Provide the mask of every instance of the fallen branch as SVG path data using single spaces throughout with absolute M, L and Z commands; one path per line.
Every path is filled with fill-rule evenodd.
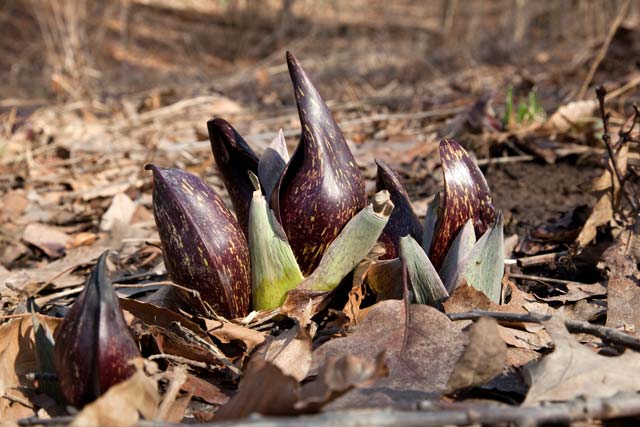
M 429 409 L 414 411 L 403 411 L 391 409 L 369 409 L 333 411 L 312 415 L 305 415 L 294 417 L 272 417 L 254 416 L 240 420 L 197 424 L 201 427 L 305 427 L 311 425 L 315 427 L 328 427 L 332 426 L 353 427 L 359 426 L 386 427 L 396 426 L 411 427 L 438 427 L 443 425 L 460 426 L 511 422 L 518 426 L 533 426 L 545 423 L 566 423 L 578 421 L 598 419 L 605 420 L 640 415 L 640 394 L 621 394 L 612 397 L 596 399 L 577 399 L 572 401 L 541 406 L 457 405 L 443 409 L 433 409 L 433 402 L 425 402 Z M 64 426 L 70 424 L 72 416 L 48 419 L 26 419 L 18 421 L 20 426 Z M 186 427 L 194 424 L 178 424 L 159 421 L 139 421 L 137 427 Z
M 570 332 L 577 333 L 584 333 L 598 337 L 608 342 L 630 348 L 640 352 L 640 339 L 634 337 L 618 330 L 600 325 L 595 325 L 588 322 L 565 319 L 564 321 L 565 325 Z M 534 313 L 520 314 L 522 313 L 508 313 L 476 310 L 465 312 L 448 314 L 450 319 L 454 321 L 461 320 L 475 320 L 481 317 L 490 317 L 503 322 L 539 323 L 551 319 L 551 315 L 546 315 Z

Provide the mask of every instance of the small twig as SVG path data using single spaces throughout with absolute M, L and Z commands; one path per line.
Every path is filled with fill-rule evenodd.
M 567 285 L 573 284 L 582 285 L 594 285 L 590 283 L 585 283 L 567 280 L 531 275 L 514 273 L 510 273 L 509 276 L 511 278 L 526 280 L 531 280 L 540 282 L 544 282 L 560 284 Z
M 189 359 L 180 356 L 168 354 L 157 354 L 149 356 L 147 360 L 154 360 L 163 359 L 186 365 L 198 368 L 207 370 L 212 371 L 220 369 L 219 366 L 213 365 L 206 362 L 202 362 Z
M 600 325 L 595 325 L 588 322 L 565 319 L 564 322 L 567 329 L 573 333 L 584 333 L 598 337 L 611 343 L 620 345 L 640 352 L 640 339 L 634 337 L 618 330 Z M 525 314 L 519 313 L 508 313 L 476 310 L 458 313 L 452 313 L 448 315 L 450 319 L 454 321 L 461 320 L 475 320 L 481 317 L 490 317 L 503 322 L 538 323 L 552 319 L 550 315 L 546 315 L 535 313 L 529 313 Z
M 40 418 L 34 417 L 22 419 L 18 420 L 18 425 L 23 427 L 40 426 L 46 426 L 50 427 L 55 426 L 65 426 L 71 424 L 75 417 L 73 416 L 59 416 L 61 417 L 47 418 Z
M 541 425 L 598 419 L 611 419 L 640 415 L 640 394 L 628 393 L 605 398 L 595 398 L 589 399 L 579 398 L 568 402 L 554 403 L 538 406 L 458 405 L 433 409 L 433 402 L 426 402 L 429 406 L 427 410 L 407 411 L 385 408 L 330 411 L 318 414 L 293 417 L 275 417 L 253 416 L 246 419 L 198 424 L 199 427 L 328 427 L 332 426 L 351 427 L 363 426 L 380 427 L 402 426 L 407 427 L 439 427 L 444 425 L 457 426 L 480 425 L 494 425 L 508 423 L 514 423 L 519 426 Z M 187 424 L 177 424 L 155 421 L 140 421 L 137 427 L 187 427 Z
M 567 251 L 559 251 L 561 252 L 543 254 L 520 258 L 516 260 L 519 267 L 528 267 L 546 264 L 556 261 L 560 258 L 567 255 Z
M 624 196 L 632 208 L 634 212 L 638 212 L 638 207 L 636 203 L 625 190 L 625 180 L 617 165 L 616 153 L 611 144 L 611 139 L 608 126 L 610 116 L 605 111 L 605 99 L 607 92 L 603 86 L 599 86 L 596 90 L 597 100 L 598 98 L 599 109 L 603 124 L 603 134 L 602 139 L 609 156 L 612 171 L 620 186 L 620 191 Z M 634 107 L 635 111 L 634 116 L 634 123 L 637 118 L 637 108 Z M 624 133 L 621 133 L 621 145 L 625 142 L 623 137 Z M 612 183 L 612 192 L 615 192 L 615 187 Z M 612 203 L 615 203 L 615 198 L 612 194 Z M 635 125 L 636 124 L 632 124 L 629 134 Z
M 29 381 L 43 380 L 50 381 L 57 381 L 58 378 L 56 373 L 46 372 L 30 372 L 25 375 L 25 378 Z
M 226 356 L 223 352 L 214 345 L 208 342 L 190 330 L 183 327 L 179 322 L 171 322 L 171 329 L 186 339 L 197 344 L 202 347 L 206 348 L 209 352 L 237 377 L 240 377 L 242 373 Z

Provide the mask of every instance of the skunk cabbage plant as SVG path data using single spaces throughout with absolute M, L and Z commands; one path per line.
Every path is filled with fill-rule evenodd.
M 326 105 L 295 57 L 286 53 L 302 129 L 299 143 L 291 159 L 281 131 L 260 159 L 228 122 L 220 118 L 209 120 L 208 128 L 212 152 L 235 211 L 237 223 L 214 191 L 198 178 L 183 171 L 148 166 L 154 173 L 154 215 L 162 243 L 166 267 L 173 281 L 199 291 L 202 298 L 222 315 L 234 317 L 246 314 L 251 300 L 254 309 L 274 308 L 283 303 L 289 289 L 332 290 L 372 250 L 394 207 L 388 192 L 380 192 L 367 208 L 363 177 L 341 132 Z
M 386 250 L 384 265 L 396 272 L 399 264 L 405 265 L 415 302 L 438 306 L 459 283 L 466 282 L 481 289 L 493 299 L 499 298 L 501 284 L 494 279 L 502 274 L 501 221 L 497 221 L 489 190 L 482 174 L 463 148 L 453 140 L 442 140 L 440 150 L 445 180 L 444 192 L 430 203 L 423 227 L 412 209 L 410 201 L 397 173 L 384 160 L 378 160 L 377 192 L 368 206 L 363 177 L 343 135 L 325 103 L 296 58 L 287 52 L 287 62 L 301 125 L 301 138 L 290 158 L 282 131 L 259 158 L 228 121 L 218 118 L 209 120 L 208 128 L 213 156 L 235 211 L 236 221 L 215 192 L 200 179 L 183 171 L 149 166 L 154 174 L 154 213 L 169 274 L 179 284 L 198 290 L 203 299 L 224 316 L 235 317 L 245 315 L 251 306 L 255 311 L 282 306 L 290 290 L 331 291 L 364 259 L 380 239 Z
M 114 289 L 108 275 L 106 263 L 107 251 L 101 255 L 84 288 L 58 328 L 55 339 L 54 354 L 54 362 L 61 391 L 67 401 L 78 408 L 94 400 L 112 386 L 126 379 L 136 371 L 130 361 L 140 355 L 137 345 L 127 327 Z
M 398 252 L 399 240 L 402 236 L 411 235 L 419 244 L 422 240 L 423 234 L 423 228 L 414 212 L 408 195 L 401 183 L 397 172 L 386 162 L 380 159 L 376 159 L 377 167 L 378 165 L 376 187 L 377 191 L 385 190 L 389 191 L 391 199 L 394 205 L 394 211 L 390 218 L 388 223 L 380 239 L 385 244 L 386 253 L 381 259 L 391 259 L 397 257 Z
M 429 254 L 431 260 L 436 269 L 441 267 L 448 250 L 459 231 L 469 219 L 472 219 L 477 237 L 481 236 L 494 222 L 496 215 L 489 189 L 483 174 L 464 149 L 454 139 L 445 139 L 441 141 L 439 151 L 444 174 L 445 188 L 431 247 Z
M 444 191 L 435 197 L 428 207 L 423 227 L 419 227 L 414 213 L 397 175 L 389 165 L 378 160 L 378 187 L 391 188 L 396 195 L 394 202 L 402 207 L 395 209 L 383 234 L 383 241 L 387 247 L 397 248 L 398 256 L 406 267 L 408 279 L 415 301 L 436 306 L 447 297 L 460 284 L 464 282 L 479 289 L 495 302 L 499 302 L 504 263 L 502 227 L 501 215 L 497 218 L 487 183 L 480 170 L 462 147 L 453 139 L 446 139 L 440 142 L 440 152 L 445 181 Z M 387 268 L 397 268 L 393 263 L 386 263 Z

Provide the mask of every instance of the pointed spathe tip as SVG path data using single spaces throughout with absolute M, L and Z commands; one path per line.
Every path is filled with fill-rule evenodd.
M 293 76 L 294 69 L 301 68 L 298 60 L 293 54 L 291 51 L 287 51 L 286 54 L 286 60 L 287 64 L 290 74 L 292 74 Z
M 314 98 L 319 97 L 319 95 L 316 90 L 299 61 L 291 52 L 287 52 L 287 63 L 289 72 L 294 88 L 295 97 L 298 102 L 303 101 L 311 92 Z M 324 102 L 320 99 L 323 104 Z
M 219 142 L 226 146 L 236 147 L 238 144 L 236 136 L 237 133 L 228 121 L 222 118 L 217 117 L 210 119 L 207 123 L 207 127 L 210 141 L 212 144 Z
M 144 169 L 148 171 L 152 171 L 154 174 L 159 171 L 160 168 L 154 164 L 150 163 L 146 163 L 148 164 L 145 164 Z

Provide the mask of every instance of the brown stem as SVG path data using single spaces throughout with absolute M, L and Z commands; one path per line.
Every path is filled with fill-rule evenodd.
M 616 157 L 616 152 L 611 144 L 611 139 L 608 126 L 609 120 L 609 114 L 605 112 L 605 99 L 607 91 L 603 86 L 599 86 L 596 90 L 596 94 L 598 101 L 600 113 L 603 124 L 603 134 L 602 139 L 609 156 L 611 164 L 611 167 L 620 186 L 620 190 L 635 213 L 639 210 L 637 203 L 633 199 L 625 190 L 625 180 L 617 165 Z M 619 145 L 622 146 L 630 133 L 633 129 L 638 115 L 638 109 L 634 106 L 635 111 L 632 125 L 627 134 L 621 131 Z M 612 203 L 615 203 L 615 198 L 612 194 Z M 615 187 L 612 182 L 612 193 Z
M 577 333 L 584 333 L 599 337 L 605 341 L 635 350 L 640 352 L 640 339 L 634 337 L 618 330 L 600 325 L 595 325 L 588 322 L 565 319 L 564 321 L 565 325 L 570 332 Z M 495 312 L 478 310 L 473 310 L 468 312 L 454 313 L 448 315 L 451 320 L 474 320 L 483 317 L 490 317 L 500 321 L 509 322 L 539 323 L 551 319 L 550 315 L 531 313 L 526 314 L 514 313 Z

